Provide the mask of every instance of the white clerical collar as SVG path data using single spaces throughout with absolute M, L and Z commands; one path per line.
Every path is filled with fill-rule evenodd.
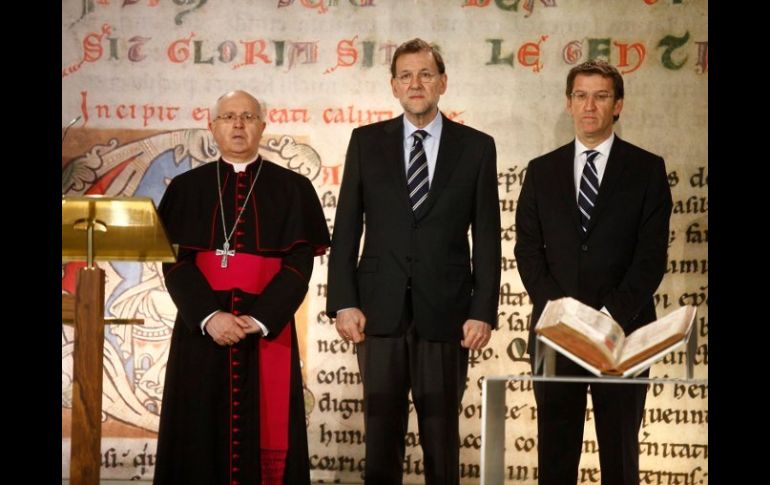
M 253 159 L 247 162 L 233 162 L 227 159 L 223 155 L 222 160 L 224 161 L 232 166 L 235 173 L 242 172 L 246 170 L 247 166 L 255 161 L 260 157 L 257 153 Z

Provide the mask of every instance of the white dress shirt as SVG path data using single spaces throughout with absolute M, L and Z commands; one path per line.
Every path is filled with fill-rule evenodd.
M 615 136 L 613 132 L 607 139 L 591 150 L 600 152 L 594 159 L 594 164 L 597 170 L 600 187 L 605 172 L 610 151 Z M 584 152 L 589 149 L 585 147 L 576 137 L 575 142 L 574 177 L 576 200 L 578 199 L 581 179 L 586 162 L 587 156 Z
M 403 150 L 404 148 L 404 161 L 405 173 L 407 173 L 411 150 L 414 143 L 414 131 L 421 129 L 425 131 L 430 135 L 423 140 L 423 145 L 426 155 L 428 166 L 428 176 L 429 184 L 431 184 L 435 170 L 440 140 L 443 124 L 443 119 L 440 112 L 437 112 L 436 116 L 428 125 L 423 128 L 418 128 L 409 121 L 406 116 L 403 117 L 404 123 L 403 137 L 404 141 Z

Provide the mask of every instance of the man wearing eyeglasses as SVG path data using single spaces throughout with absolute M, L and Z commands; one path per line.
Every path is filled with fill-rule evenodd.
M 257 152 L 265 124 L 260 103 L 246 91 L 231 91 L 218 99 L 209 126 L 222 157 L 174 177 L 159 204 L 159 213 L 172 243 L 179 245 L 177 263 L 163 265 L 165 285 L 178 310 L 169 353 L 162 404 L 154 484 L 275 483 L 310 484 L 309 463 L 301 373 L 293 315 L 303 301 L 312 272 L 314 256 L 323 254 L 329 243 L 327 224 L 315 190 L 307 178 L 263 159 Z
M 620 139 L 612 130 L 623 108 L 624 80 L 616 68 L 603 61 L 592 60 L 572 68 L 567 76 L 566 107 L 573 120 L 576 137 L 573 141 L 530 162 L 518 201 L 516 216 L 517 238 L 514 251 L 522 281 L 533 303 L 529 345 L 530 356 L 534 358 L 535 337 L 532 331 L 547 301 L 570 296 L 606 313 L 619 323 L 627 334 L 656 319 L 653 296 L 665 272 L 672 200 L 663 158 Z M 538 471 L 540 484 L 576 484 L 583 440 L 588 384 L 535 382 L 534 386 L 538 424 Z M 590 384 L 598 443 L 602 483 L 639 484 L 639 452 L 638 435 L 644 411 L 646 385 Z M 588 371 L 559 354 L 556 360 L 556 376 L 589 376 Z
M 490 136 L 452 121 L 439 112 L 438 101 L 447 88 L 447 76 L 440 52 L 424 41 L 416 38 L 397 47 L 391 63 L 391 91 L 405 109 L 402 117 L 354 129 L 349 143 L 336 214 L 329 269 L 327 313 L 336 319 L 336 327 L 342 339 L 356 341 L 358 361 L 363 383 L 366 442 L 364 479 L 366 484 L 401 484 L 409 406 L 408 395 L 411 391 L 418 422 L 426 484 L 450 485 L 459 483 L 459 450 L 458 411 L 465 386 L 469 350 L 484 348 L 496 323 L 500 273 L 500 244 L 495 141 Z M 365 233 L 362 252 L 359 260 L 361 233 Z

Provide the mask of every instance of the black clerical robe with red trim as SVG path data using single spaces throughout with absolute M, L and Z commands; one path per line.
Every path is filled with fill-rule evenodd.
M 260 158 L 238 174 L 224 160 L 203 165 L 176 177 L 168 186 L 158 210 L 171 242 L 179 245 L 178 262 L 164 265 L 165 284 L 178 310 L 168 361 L 162 405 L 154 484 L 309 484 L 309 461 L 299 356 L 293 318 L 307 291 L 315 256 L 323 254 L 330 243 L 325 217 L 312 184 L 305 177 Z M 217 310 L 254 317 L 270 329 L 267 338 L 250 335 L 233 346 L 220 346 L 199 328 L 202 320 Z M 225 238 L 234 254 L 228 255 L 226 268 L 222 263 Z M 223 229 L 219 186 L 225 219 Z

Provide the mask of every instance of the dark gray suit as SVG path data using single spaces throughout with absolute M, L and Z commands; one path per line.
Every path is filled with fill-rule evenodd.
M 435 171 L 426 202 L 413 214 L 409 199 L 405 174 L 403 116 L 353 130 L 348 148 L 336 215 L 329 267 L 327 313 L 334 318 L 338 309 L 359 307 L 366 316 L 366 340 L 359 352 L 370 355 L 365 363 L 359 355 L 364 384 L 367 442 L 367 484 L 401 479 L 399 458 L 403 460 L 403 432 L 405 428 L 406 394 L 411 386 L 415 398 L 426 465 L 426 483 L 455 483 L 457 472 L 457 411 L 467 371 L 467 351 L 461 348 L 462 326 L 467 319 L 477 319 L 496 326 L 500 273 L 500 220 L 498 203 L 495 141 L 488 135 L 444 118 Z M 438 342 L 446 348 L 440 352 L 449 363 L 413 355 L 415 348 Z M 441 414 L 446 422 L 439 431 L 426 421 L 431 413 Z M 390 343 L 406 334 L 410 340 L 406 346 Z M 386 454 L 388 473 L 374 468 L 387 466 L 377 460 Z M 400 364 L 383 368 L 386 359 L 396 358 Z M 365 225 L 365 239 L 360 261 L 359 246 Z M 398 434 L 398 442 L 377 443 Z M 384 437 L 377 438 L 376 427 L 381 426 Z M 472 251 L 469 244 L 469 228 L 473 242 Z M 383 402 L 389 403 L 388 409 L 382 409 Z
M 574 181 L 574 141 L 530 162 L 519 199 L 516 215 L 517 240 L 514 250 L 522 280 L 533 303 L 532 330 L 547 301 L 565 296 L 571 296 L 597 309 L 605 306 L 627 334 L 656 318 L 653 296 L 665 272 L 672 200 L 663 158 L 623 141 L 616 136 L 611 149 L 595 206 L 586 233 L 581 228 Z M 586 385 L 577 384 L 535 383 L 535 392 L 538 408 L 538 444 L 540 483 L 576 483 L 581 448 L 586 398 Z M 603 483 L 638 483 L 638 433 L 644 408 L 646 387 L 626 385 L 591 385 L 595 413 Z M 560 356 L 557 360 L 557 374 L 585 374 L 582 368 Z M 530 332 L 529 351 L 533 354 L 534 336 Z

